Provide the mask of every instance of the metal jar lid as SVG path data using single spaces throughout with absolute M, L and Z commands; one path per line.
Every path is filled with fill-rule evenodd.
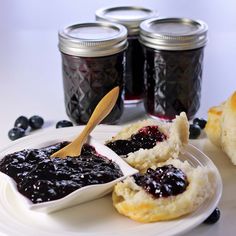
M 140 42 L 144 45 L 151 48 L 162 50 L 187 50 L 199 48 L 204 46 L 207 42 L 207 33 L 208 27 L 204 22 L 200 21 L 193 20 L 185 18 L 169 18 L 159 19 L 153 18 L 155 19 L 150 19 L 145 21 L 141 23 L 140 28 Z
M 66 54 L 70 55 L 86 57 L 96 57 L 112 55 L 124 50 L 127 46 L 127 31 L 125 27 L 121 25 L 112 23 L 91 22 L 89 23 L 81 23 L 69 26 L 59 31 L 59 47 L 60 51 Z
M 150 9 L 136 6 L 120 6 L 118 7 L 114 7 L 98 9 L 96 12 L 96 19 L 99 21 L 107 21 L 121 24 L 125 26 L 128 30 L 128 34 L 131 35 L 137 35 L 139 32 L 139 26 L 141 22 L 152 17 L 157 16 L 156 12 Z

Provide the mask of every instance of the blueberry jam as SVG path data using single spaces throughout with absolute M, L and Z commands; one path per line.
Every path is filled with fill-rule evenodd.
M 49 158 L 55 152 L 68 144 L 68 142 L 62 142 L 50 146 L 38 149 L 27 149 L 7 155 L 0 161 L 0 171 L 13 178 L 17 184 L 18 191 L 28 198 L 34 203 L 39 203 L 59 199 L 82 187 L 89 185 L 106 183 L 118 178 L 123 175 L 118 165 L 107 158 L 98 154 L 95 149 L 95 148 L 87 144 L 83 146 L 80 157 L 68 157 L 64 159 L 58 158 Z
M 145 57 L 144 76 L 145 89 L 144 104 L 146 110 L 150 115 L 164 119 L 171 120 L 182 111 L 186 112 L 188 118 L 192 119 L 198 110 L 200 105 L 201 86 L 202 76 L 203 54 L 203 48 L 193 49 L 195 50 L 177 51 L 154 50 L 144 46 Z
M 101 123 L 112 124 L 117 123 L 123 112 L 123 86 L 124 82 L 123 78 L 124 74 L 124 51 L 113 55 L 102 57 L 81 57 L 69 55 L 62 53 L 63 77 L 64 91 L 66 111 L 70 119 L 76 124 L 86 124 L 99 101 L 114 87 L 119 86 L 120 88 L 120 93 L 117 101 L 111 112 Z
M 143 50 L 137 36 L 130 36 L 128 39 L 129 46 L 126 52 L 126 60 L 125 81 L 125 100 L 128 101 L 138 100 L 142 99 L 143 95 L 144 79 L 143 80 L 144 59 Z
M 137 151 L 138 150 L 142 148 L 143 149 L 149 149 L 153 148 L 156 144 L 157 142 L 161 142 L 167 139 L 167 136 L 163 133 L 159 131 L 158 126 L 147 126 L 140 129 L 137 133 L 132 135 L 129 139 L 125 140 L 118 140 L 111 142 L 107 143 L 107 146 L 110 148 L 119 155 L 121 155 L 125 157 L 128 153 Z
M 154 170 L 150 168 L 147 171 L 144 175 L 140 174 L 141 173 L 136 174 L 133 176 L 137 185 L 141 186 L 145 191 L 149 193 L 155 198 L 157 198 L 173 196 L 183 193 L 186 189 L 188 185 L 188 181 L 186 176 L 182 170 L 174 167 L 173 165 L 164 165 L 166 166 L 158 167 Z

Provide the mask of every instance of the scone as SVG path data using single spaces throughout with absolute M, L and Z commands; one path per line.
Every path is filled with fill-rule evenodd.
M 169 220 L 188 214 L 196 210 L 204 201 L 212 196 L 214 192 L 215 180 L 213 172 L 208 168 L 200 166 L 196 168 L 192 167 L 187 161 L 183 162 L 177 159 L 170 159 L 164 163 L 161 163 L 157 169 L 148 169 L 144 175 L 139 174 L 129 177 L 123 181 L 118 183 L 114 188 L 112 196 L 113 204 L 119 213 L 139 222 L 151 222 Z
M 185 113 L 183 112 L 174 119 L 172 123 L 163 122 L 151 119 L 138 122 L 131 125 L 123 129 L 115 136 L 109 141 L 105 144 L 109 147 L 119 155 L 127 162 L 133 167 L 141 171 L 143 171 L 159 162 L 162 162 L 170 158 L 177 158 L 184 145 L 188 144 L 189 136 L 189 124 Z
M 224 106 L 221 119 L 221 146 L 223 150 L 230 158 L 233 164 L 236 165 L 236 92 L 234 92 L 232 96 L 227 100 Z
M 223 110 L 224 103 L 220 104 L 222 105 L 211 107 L 208 111 L 208 118 L 207 123 L 205 129 L 205 131 L 208 137 L 211 141 L 214 144 L 219 147 L 221 147 L 221 117 Z
M 228 155 L 234 165 L 236 165 L 236 92 L 234 92 L 227 100 L 227 101 L 223 103 L 219 106 L 210 108 L 208 112 L 208 120 L 205 129 L 207 135 L 211 142 L 219 147 L 221 147 L 224 152 Z

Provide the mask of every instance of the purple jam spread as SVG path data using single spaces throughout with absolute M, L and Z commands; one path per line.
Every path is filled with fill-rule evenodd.
M 159 131 L 158 126 L 147 126 L 140 129 L 137 133 L 132 135 L 129 139 L 125 140 L 118 140 L 111 142 L 110 142 L 106 145 L 119 155 L 125 156 L 129 153 L 137 151 L 142 148 L 145 149 L 149 149 L 153 148 L 156 144 L 157 142 L 161 142 L 167 139 L 167 136 L 163 133 Z
M 0 171 L 13 178 L 17 184 L 18 191 L 34 203 L 45 202 L 62 198 L 74 191 L 80 188 L 89 185 L 108 183 L 124 175 L 117 164 L 105 157 L 97 153 L 94 147 L 87 144 L 83 146 L 80 157 L 68 157 L 64 159 L 58 158 L 49 158 L 52 154 L 68 144 L 70 142 L 62 142 L 50 146 L 38 149 L 27 149 L 7 155 L 0 161 Z
M 134 177 L 136 184 L 140 186 L 148 193 L 149 193 L 155 198 L 174 196 L 184 192 L 188 186 L 188 182 L 187 177 L 184 172 L 180 169 L 177 168 L 172 165 L 164 165 L 166 166 L 159 167 L 154 170 L 150 168 L 149 168 L 145 174 L 135 174 Z

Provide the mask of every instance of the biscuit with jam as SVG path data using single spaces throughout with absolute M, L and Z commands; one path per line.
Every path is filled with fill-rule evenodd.
M 124 128 L 116 135 L 109 141 L 105 144 L 114 151 L 133 167 L 142 171 L 143 171 L 159 162 L 162 162 L 170 158 L 170 157 L 177 158 L 183 147 L 188 143 L 189 137 L 189 124 L 185 113 L 183 112 L 174 119 L 172 123 L 164 122 L 150 119 L 137 122 L 128 126 Z
M 183 162 L 177 159 L 170 159 L 164 163 L 158 164 L 158 167 L 153 169 L 149 168 L 145 174 L 137 174 L 128 178 L 123 181 L 118 183 L 114 188 L 112 196 L 114 206 L 119 213 L 139 222 L 151 222 L 169 220 L 183 216 L 196 210 L 204 201 L 212 196 L 214 192 L 215 180 L 213 173 L 209 168 L 199 166 L 196 168 L 192 167 L 187 161 Z

